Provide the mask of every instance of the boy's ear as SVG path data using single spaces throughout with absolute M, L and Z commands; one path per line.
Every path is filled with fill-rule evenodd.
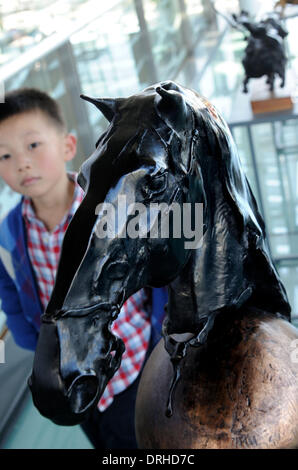
M 75 157 L 77 148 L 77 139 L 75 135 L 70 133 L 67 133 L 65 137 L 65 154 L 64 152 L 65 157 L 65 161 L 69 161 L 73 159 Z

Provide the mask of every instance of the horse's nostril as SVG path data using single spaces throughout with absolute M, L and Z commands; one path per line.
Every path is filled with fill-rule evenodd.
M 73 412 L 78 414 L 83 412 L 92 405 L 97 397 L 98 393 L 99 385 L 97 377 L 94 375 L 81 375 L 74 380 L 69 389 L 68 394 L 70 401 L 70 406 Z

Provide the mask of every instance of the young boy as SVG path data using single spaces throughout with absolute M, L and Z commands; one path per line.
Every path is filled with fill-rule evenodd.
M 43 92 L 32 89 L 22 89 L 7 93 L 4 104 L 0 104 L 0 177 L 15 191 L 22 195 L 21 202 L 5 217 L 0 226 L 0 298 L 2 302 L 2 308 L 7 317 L 7 325 L 18 345 L 33 350 L 36 346 L 40 325 L 40 317 L 46 307 L 52 291 L 63 237 L 70 220 L 83 198 L 83 192 L 76 181 L 75 174 L 66 172 L 66 162 L 74 158 L 76 151 L 76 138 L 67 132 L 60 110 L 56 102 Z M 126 301 L 112 329 L 124 340 L 126 347 L 121 366 L 107 387 L 92 417 L 82 427 L 96 448 L 136 448 L 134 431 L 134 405 L 139 374 L 149 346 L 151 330 L 149 314 L 146 307 L 147 301 L 145 290 L 141 290 Z

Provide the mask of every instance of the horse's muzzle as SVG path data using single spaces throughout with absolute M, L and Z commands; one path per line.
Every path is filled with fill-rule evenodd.
M 74 376 L 70 385 L 66 388 L 65 381 L 62 379 L 60 371 L 60 350 L 56 322 L 42 324 L 35 356 L 34 361 L 32 374 L 28 382 L 31 391 L 34 404 L 42 415 L 59 425 L 74 425 L 82 423 L 96 404 L 101 392 L 98 378 L 93 370 L 85 374 L 78 374 Z

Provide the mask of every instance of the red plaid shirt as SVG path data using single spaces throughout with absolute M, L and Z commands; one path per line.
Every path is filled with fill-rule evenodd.
M 99 402 L 98 407 L 100 411 L 104 411 L 112 402 L 114 396 L 128 387 L 137 377 L 144 361 L 150 338 L 151 327 L 149 314 L 146 310 L 147 297 L 145 291 L 142 289 L 127 300 L 124 304 L 117 319 L 113 322 L 112 329 L 113 333 L 121 338 L 125 344 L 125 350 L 120 368 L 109 382 Z M 72 206 L 69 211 L 53 231 L 49 232 L 41 220 L 36 217 L 30 198 L 24 197 L 22 207 L 22 211 L 27 233 L 27 243 L 29 255 L 36 277 L 41 301 L 45 309 L 50 298 L 54 284 L 63 238 L 69 222 L 83 199 L 84 192 L 77 183 L 75 174 L 69 172 L 69 177 L 75 181 L 75 187 Z

